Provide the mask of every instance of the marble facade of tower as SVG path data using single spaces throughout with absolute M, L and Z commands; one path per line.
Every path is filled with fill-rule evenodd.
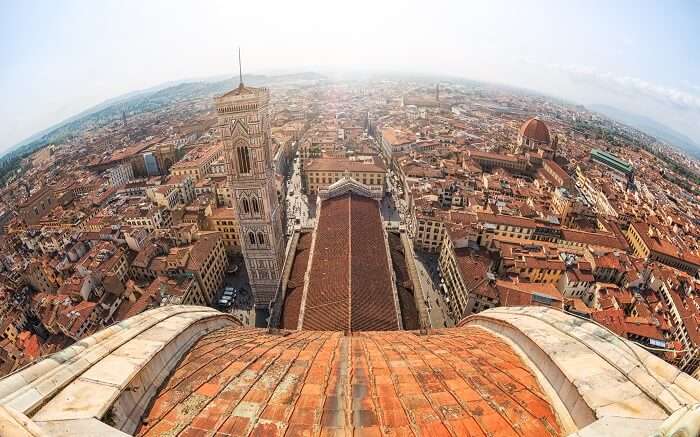
M 224 145 L 227 179 L 233 198 L 234 208 L 238 223 L 241 246 L 256 306 L 267 306 L 274 297 L 280 280 L 284 256 L 284 238 L 280 206 L 278 201 L 275 176 L 272 164 L 270 123 L 268 106 L 270 94 L 267 88 L 245 87 L 242 82 L 237 88 L 215 99 L 218 122 L 218 132 Z

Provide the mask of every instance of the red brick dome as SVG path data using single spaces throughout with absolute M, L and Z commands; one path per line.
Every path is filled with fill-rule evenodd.
M 521 136 L 528 138 L 536 142 L 541 143 L 550 144 L 550 134 L 548 129 L 545 123 L 537 118 L 531 118 L 523 124 L 520 130 Z

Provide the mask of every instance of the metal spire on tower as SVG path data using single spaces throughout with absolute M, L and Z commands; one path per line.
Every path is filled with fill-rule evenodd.
M 241 88 L 243 87 L 242 72 L 241 56 L 240 45 L 238 48 L 239 72 L 239 87 Z

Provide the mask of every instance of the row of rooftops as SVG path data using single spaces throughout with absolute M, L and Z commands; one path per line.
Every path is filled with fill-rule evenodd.
M 127 235 L 135 236 L 135 244 L 143 243 L 143 238 L 153 238 L 141 233 L 142 229 L 125 225 L 124 220 L 131 212 L 138 216 L 143 210 L 154 210 L 143 194 L 147 187 L 170 187 L 183 183 L 181 176 L 133 181 L 122 187 L 108 187 L 103 170 L 118 165 L 132 165 L 135 173 L 141 156 L 149 151 L 161 161 L 176 161 L 184 151 L 197 146 L 196 140 L 204 134 L 201 144 L 208 144 L 211 140 L 205 135 L 215 123 L 215 117 L 207 113 L 209 105 L 199 106 L 196 99 L 147 113 L 127 114 L 128 124 L 120 120 L 101 126 L 91 126 L 60 144 L 38 151 L 25 162 L 31 167 L 2 191 L 2 207 L 34 207 L 44 201 L 46 210 L 36 224 L 26 225 L 20 217 L 9 217 L 3 224 L 7 233 L 1 236 L 3 244 L 0 272 L 0 294 L 9 293 L 10 298 L 2 300 L 0 307 L 26 294 L 42 299 L 46 308 L 41 310 L 40 324 L 51 329 L 46 333 L 29 326 L 22 336 L 23 340 L 5 346 L 23 349 L 22 345 L 33 338 L 38 338 L 41 354 L 49 353 L 67 346 L 81 336 L 159 303 L 155 294 L 146 293 L 148 284 L 121 284 L 137 298 L 133 302 L 126 298 L 120 303 L 101 281 L 109 275 L 118 262 L 124 261 L 127 270 L 136 253 L 126 244 Z M 28 274 L 34 274 L 33 284 L 40 288 L 47 287 L 47 292 L 39 292 L 26 285 Z M 20 307 L 11 310 L 23 315 L 32 310 Z M 196 265 L 200 259 L 195 249 L 191 264 Z M 32 351 L 26 351 L 26 357 L 36 357 Z
M 554 182 L 534 175 L 526 182 L 498 169 L 485 173 L 478 163 L 464 156 L 465 145 L 459 142 L 468 143 L 475 156 L 486 156 L 508 161 L 523 159 L 507 152 L 508 141 L 514 138 L 526 115 L 540 112 L 552 133 L 562 138 L 561 152 L 567 159 L 552 158 L 543 162 L 557 164 L 553 171 L 561 177 L 563 172 L 574 175 L 575 165 L 581 165 L 588 174 L 595 175 L 597 184 L 617 210 L 629 209 L 642 202 L 633 196 L 625 197 L 603 172 L 590 172 L 591 168 L 583 158 L 598 141 L 579 137 L 569 131 L 568 122 L 576 112 L 556 105 L 547 105 L 517 97 L 500 96 L 489 104 L 486 97 L 477 94 L 454 105 L 459 109 L 453 114 L 443 108 L 428 108 L 425 119 L 408 120 L 407 113 L 388 99 L 378 104 L 370 103 L 380 99 L 370 93 L 357 95 L 334 89 L 330 92 L 310 98 L 302 92 L 284 91 L 284 98 L 273 103 L 284 107 L 287 98 L 304 112 L 312 108 L 321 121 L 311 126 L 318 129 L 318 138 L 337 143 L 338 127 L 362 125 L 367 117 L 367 127 L 391 128 L 415 139 L 416 149 L 407 156 L 405 161 L 396 160 L 407 180 L 425 178 L 426 185 L 433 185 L 423 194 L 427 198 L 434 195 L 437 200 L 428 203 L 425 211 L 433 210 L 433 217 L 450 222 L 453 234 L 472 232 L 480 217 L 490 220 L 535 222 L 534 229 L 556 229 L 559 236 L 572 241 L 624 250 L 625 242 L 618 230 L 606 227 L 607 232 L 601 232 L 594 226 L 577 223 L 575 229 L 557 225 L 548 209 L 548 194 Z M 681 229 L 668 240 L 675 246 L 682 247 L 677 241 L 682 235 L 687 241 L 694 238 L 691 212 L 683 211 L 684 203 L 680 200 L 677 209 L 660 204 L 659 215 L 668 218 L 673 211 L 673 224 L 664 227 Z M 453 198 L 464 198 L 465 207 L 451 207 L 447 210 L 436 204 L 441 192 L 449 192 Z M 109 190 L 94 194 L 96 204 L 101 205 L 120 194 Z M 649 178 L 653 183 L 665 188 L 663 179 Z M 128 153 L 128 148 L 110 155 L 110 159 Z M 624 151 L 615 153 L 624 159 L 635 159 Z M 122 209 L 115 208 L 113 218 L 123 217 Z M 245 88 L 231 96 L 247 94 L 249 89 Z M 87 207 L 86 221 L 95 217 Z M 633 210 L 624 212 L 636 220 Z M 652 186 L 649 191 L 653 193 L 662 192 Z M 669 197 L 681 198 L 669 191 Z M 119 142 L 115 133 L 113 144 Z M 79 198 L 73 205 L 83 202 Z M 664 235 L 671 235 L 665 228 Z
M 590 165 L 590 156 L 599 156 L 622 172 L 633 171 L 628 161 L 635 159 L 623 151 L 620 158 L 595 146 L 587 146 L 597 142 L 576 135 L 576 140 L 587 144 L 579 150 L 566 142 L 567 138 L 559 132 L 561 141 L 559 149 L 569 160 L 549 158 L 541 160 L 547 171 L 540 175 L 534 175 L 525 187 L 514 181 L 521 180 L 498 168 L 485 173 L 478 163 L 460 157 L 460 148 L 445 144 L 430 152 L 413 151 L 396 160 L 413 205 L 412 215 L 429 223 L 443 222 L 451 240 L 476 239 L 480 233 L 479 224 L 501 225 L 507 228 L 525 228 L 539 232 L 549 229 L 562 240 L 581 244 L 568 247 L 588 254 L 602 250 L 604 254 L 593 256 L 593 261 L 579 259 L 578 268 L 566 271 L 572 281 L 599 284 L 591 273 L 606 271 L 614 278 L 624 277 L 629 284 L 644 285 L 644 276 L 652 268 L 673 271 L 673 269 L 633 257 L 625 231 L 642 219 L 650 227 L 658 227 L 663 231 L 655 233 L 657 242 L 648 243 L 651 247 L 670 256 L 683 257 L 692 261 L 696 250 L 698 217 L 692 222 L 693 213 L 687 206 L 680 216 L 673 202 L 650 205 L 636 193 L 625 191 L 625 185 Z M 624 287 L 613 292 L 617 285 L 609 284 L 600 288 L 600 302 L 593 308 L 577 298 L 567 304 L 590 317 L 592 313 L 597 319 L 618 320 L 623 328 L 617 332 L 629 338 L 643 338 L 657 342 L 657 346 L 681 349 L 672 337 L 667 307 L 654 315 L 638 316 L 636 312 L 658 304 L 658 299 L 648 289 L 641 294 L 634 294 Z M 573 227 L 564 226 L 549 217 L 551 189 L 567 189 L 569 202 L 578 202 L 597 222 L 585 223 L 583 216 L 573 221 Z M 578 166 L 594 181 L 596 187 L 621 214 L 622 221 L 596 212 L 598 200 L 579 195 L 574 169 Z M 526 157 L 508 154 L 502 147 L 476 145 L 468 156 L 496 161 L 517 162 Z M 451 198 L 465 199 L 462 206 L 440 205 L 443 192 L 449 192 Z M 489 288 L 488 283 L 478 286 L 490 298 L 499 298 L 496 287 Z M 465 209 L 467 221 L 451 219 L 455 212 Z M 405 130 L 406 124 L 385 121 L 384 126 L 393 125 Z M 667 184 L 657 175 L 650 180 L 655 184 Z M 507 179 L 507 184 L 491 184 L 491 179 Z M 553 259 L 547 261 L 559 268 L 564 261 Z M 670 361 L 677 360 L 679 353 L 664 357 Z M 541 263 L 537 257 L 530 257 L 528 263 Z M 514 237 L 512 244 L 519 248 L 521 240 Z M 528 303 L 515 299 L 504 304 Z M 647 197 L 656 195 L 645 187 Z M 642 166 L 641 172 L 648 173 L 650 167 Z M 544 284 L 524 285 L 536 289 Z M 469 249 L 456 249 L 465 251 L 474 257 Z M 658 204 L 662 210 L 653 211 Z M 659 222 L 657 216 L 666 218 Z M 647 232 L 645 238 L 653 238 Z M 480 133 L 481 139 L 488 136 Z

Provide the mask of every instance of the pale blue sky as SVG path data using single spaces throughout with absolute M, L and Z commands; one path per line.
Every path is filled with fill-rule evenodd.
M 0 0 L 0 151 L 49 126 L 110 97 L 173 80 L 235 73 L 236 69 L 235 47 L 243 46 L 245 70 L 249 72 L 316 70 L 392 70 L 442 73 L 530 88 L 583 103 L 604 103 L 654 118 L 700 141 L 700 2 L 603 1 L 529 2 L 503 1 L 474 2 L 458 1 L 253 1 L 20 1 Z

